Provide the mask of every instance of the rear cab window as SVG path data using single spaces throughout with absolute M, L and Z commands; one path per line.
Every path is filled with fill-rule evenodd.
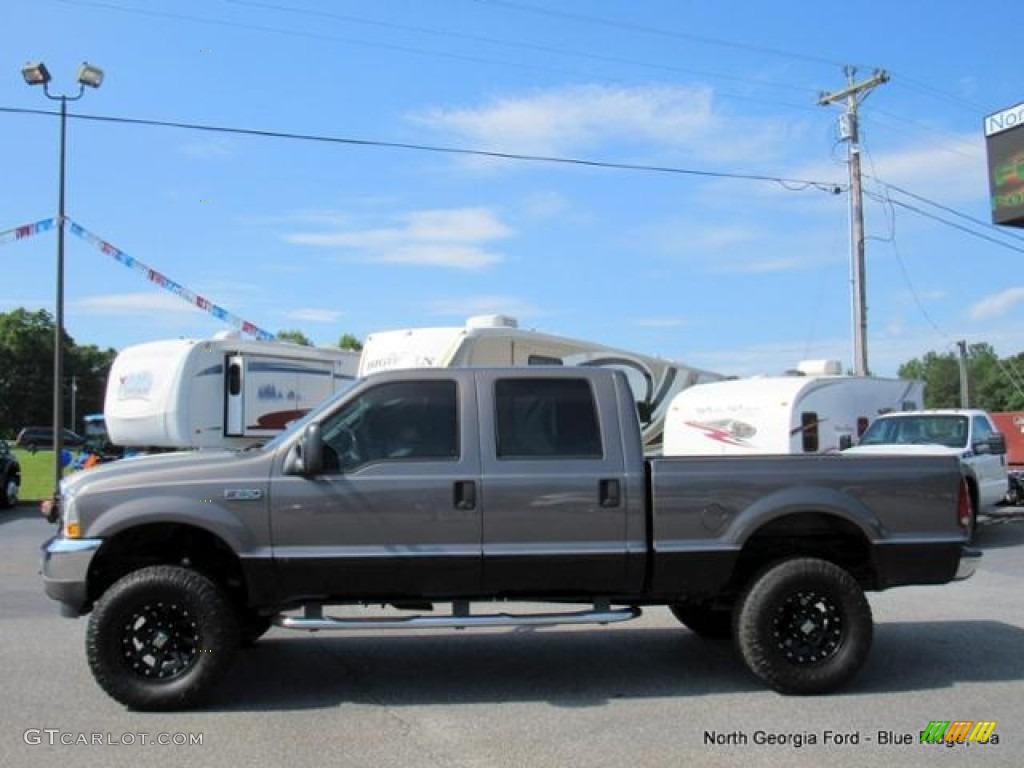
M 494 382 L 496 455 L 499 460 L 520 459 L 603 458 L 602 438 L 594 394 L 587 379 L 557 378 L 526 378 L 500 379 Z

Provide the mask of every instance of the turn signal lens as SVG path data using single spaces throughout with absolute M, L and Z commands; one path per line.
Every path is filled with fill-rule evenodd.
M 64 527 L 64 537 L 69 538 L 76 539 L 81 537 L 81 528 L 79 523 L 75 521 L 67 522 Z

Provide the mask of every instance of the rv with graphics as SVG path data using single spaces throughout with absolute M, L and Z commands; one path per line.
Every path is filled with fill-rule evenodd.
M 624 372 L 638 403 L 645 448 L 648 452 L 660 451 L 667 407 L 676 394 L 690 386 L 725 379 L 723 375 L 702 370 L 674 361 L 630 352 L 584 341 L 520 328 L 514 318 L 501 315 L 484 315 L 469 318 L 464 326 L 402 329 L 369 334 L 365 342 L 359 368 L 360 377 L 386 370 L 432 367 L 529 366 L 533 365 L 584 366 L 619 369 Z
M 227 332 L 206 340 L 180 339 L 156 341 L 128 347 L 116 356 L 108 379 L 104 413 L 111 442 L 126 447 L 183 449 L 201 448 L 244 447 L 278 434 L 286 425 L 355 379 L 360 353 L 342 349 L 305 346 L 284 342 L 244 339 L 234 332 Z
M 811 454 L 837 451 L 854 443 L 875 417 L 887 412 L 920 408 L 923 404 L 924 386 L 922 381 L 843 375 L 839 361 L 803 361 L 791 375 L 756 377 L 703 384 L 683 391 L 673 399 L 666 418 L 664 455 L 773 454 Z

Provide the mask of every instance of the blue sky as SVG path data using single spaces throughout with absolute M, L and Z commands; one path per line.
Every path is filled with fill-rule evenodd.
M 302 141 L 71 118 L 68 127 L 67 216 L 108 242 L 236 315 L 271 331 L 298 328 L 319 344 L 399 327 L 460 324 L 471 314 L 506 313 L 528 327 L 685 361 L 724 374 L 778 372 L 808 358 L 836 358 L 853 367 L 847 194 L 846 146 L 836 140 L 840 108 L 818 106 L 818 95 L 845 85 L 844 65 L 856 65 L 859 80 L 884 67 L 892 81 L 875 89 L 860 107 L 866 194 L 868 350 L 871 372 L 890 376 L 906 359 L 952 350 L 958 339 L 990 342 L 1002 356 L 1024 351 L 1024 230 L 991 230 L 982 117 L 1024 101 L 1015 31 L 1024 11 L 1002 1 L 861 2 L 855 9 L 813 2 L 638 0 L 392 0 L 146 3 L 135 0 L 12 2 L 0 10 L 0 108 L 52 110 L 58 106 L 20 78 L 25 61 L 45 60 L 56 92 L 74 93 L 76 70 L 83 59 L 105 69 L 105 82 L 68 108 L 71 114 L 164 121 L 350 139 L 367 144 Z M 116 347 L 161 338 L 210 335 L 227 327 L 68 233 L 66 260 L 66 325 L 77 343 Z M 54 116 L 0 111 L 0 231 L 52 216 L 56 210 L 58 121 Z M 53 308 L 56 237 L 52 232 L 1 246 L 0 310 Z M 673 169 L 660 172 L 488 157 L 390 146 L 417 145 Z M 933 219 L 934 215 L 999 241 L 995 244 Z M 732 176 L 815 181 L 808 186 Z

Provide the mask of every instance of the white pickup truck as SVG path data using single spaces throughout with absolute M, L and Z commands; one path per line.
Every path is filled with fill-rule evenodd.
M 978 512 L 987 512 L 1005 500 L 1008 490 L 1005 436 L 1001 434 L 986 411 L 974 409 L 936 409 L 928 410 L 894 412 L 877 417 L 865 432 L 857 445 L 843 452 L 852 454 L 959 455 L 969 486 L 972 506 L 971 525 L 972 534 Z

